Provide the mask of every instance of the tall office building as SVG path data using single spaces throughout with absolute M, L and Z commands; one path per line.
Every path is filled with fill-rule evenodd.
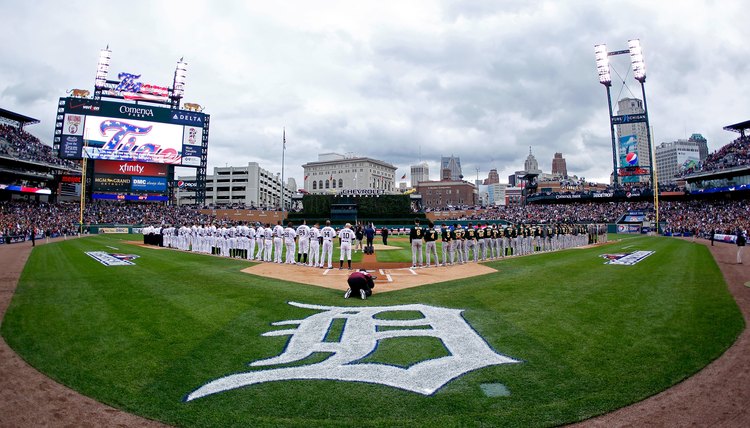
M 499 175 L 496 169 L 494 169 L 494 168 L 489 171 L 487 179 L 485 179 L 483 184 L 487 185 L 500 183 L 499 182 Z
M 206 176 L 206 196 L 205 203 L 217 205 L 242 204 L 262 208 L 280 208 L 281 188 L 281 182 L 279 174 L 275 174 L 259 166 L 258 162 L 251 162 L 246 165 L 237 167 L 232 166 L 222 167 L 214 167 L 214 173 Z M 174 193 L 178 204 L 195 204 L 195 176 L 179 176 L 178 181 L 184 185 L 178 186 Z M 296 183 L 292 178 L 286 184 L 284 194 L 284 206 L 288 209 L 291 205 L 291 195 L 297 192 Z
M 676 180 L 675 176 L 685 170 L 697 168 L 699 164 L 705 160 L 707 156 L 707 141 L 701 136 L 701 141 L 683 139 L 670 142 L 662 142 L 656 148 L 657 180 L 659 184 L 673 184 Z M 695 136 L 701 134 L 693 134 Z
M 427 162 L 423 162 L 416 165 L 411 165 L 411 186 L 415 188 L 420 181 L 429 181 L 429 168 Z
M 617 133 L 618 168 L 624 167 L 635 166 L 646 168 L 650 167 L 649 154 L 649 144 L 647 136 L 647 128 L 645 122 L 616 125 Z M 642 114 L 645 112 L 642 100 L 634 98 L 624 98 L 618 102 L 618 108 L 617 115 L 623 115 Z M 619 182 L 647 182 L 651 178 L 647 175 L 641 176 L 619 177 Z M 631 155 L 628 159 L 628 153 L 635 153 L 635 158 Z
M 451 172 L 451 180 L 455 181 L 459 181 L 463 179 L 463 176 L 461 168 L 460 158 L 456 156 L 450 155 L 452 156 L 444 157 L 446 156 L 441 157 L 441 170 L 448 168 Z
M 524 170 L 528 173 L 532 173 L 541 174 L 542 171 L 539 169 L 538 162 L 532 152 L 530 146 L 529 150 L 529 154 L 526 159 L 524 163 Z
M 567 171 L 566 161 L 564 157 L 563 159 L 562 153 L 557 152 L 559 153 L 555 153 L 552 162 L 552 175 L 558 177 L 563 178 L 567 178 L 568 174 Z

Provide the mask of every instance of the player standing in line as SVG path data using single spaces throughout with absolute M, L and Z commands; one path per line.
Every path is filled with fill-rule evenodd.
M 265 228 L 263 224 L 257 221 L 256 226 L 256 243 L 257 249 L 256 256 L 256 260 L 260 262 L 264 261 L 265 255 Z
M 471 223 L 469 223 L 466 229 L 465 236 L 464 251 L 465 261 L 468 262 L 469 260 L 469 250 L 473 251 L 473 261 L 476 262 L 478 261 L 478 257 L 476 243 L 476 231 Z
M 454 226 L 450 236 L 451 240 L 451 265 L 456 264 L 462 264 L 462 252 L 463 248 L 462 237 L 462 228 L 458 223 L 454 223 Z
M 426 258 L 425 257 L 426 267 L 429 268 L 431 264 L 431 255 L 434 254 L 435 262 L 435 266 L 438 267 L 440 266 L 439 259 L 437 252 L 436 242 L 439 235 L 432 221 L 428 221 L 428 228 L 426 229 L 424 234 Z
M 479 260 L 484 261 L 486 253 L 485 237 L 486 229 L 482 228 L 481 224 L 477 225 L 476 233 L 477 241 L 476 248 L 475 252 L 479 254 Z M 475 259 L 476 261 L 476 256 Z
M 308 266 L 313 267 L 318 267 L 320 264 L 320 243 L 319 239 L 322 239 L 319 228 L 319 223 L 315 222 L 313 227 L 309 229 L 308 235 L 309 239 L 309 248 L 307 256 L 308 261 Z
M 423 266 L 423 260 L 422 243 L 424 231 L 420 225 L 420 221 L 417 219 L 415 219 L 415 225 L 410 229 L 410 233 L 409 240 L 411 245 L 412 255 L 412 268 L 421 267 Z
M 493 224 L 485 223 L 485 234 L 484 239 L 485 243 L 484 247 L 485 247 L 483 260 L 491 260 L 495 257 L 493 255 L 494 253 L 494 240 L 493 236 L 494 230 Z
M 448 259 L 450 253 L 451 255 L 451 244 L 452 246 L 451 237 L 451 232 L 448 227 L 444 222 L 441 227 L 441 234 L 440 232 L 441 241 L 442 257 L 443 261 L 442 266 L 447 266 L 449 262 Z
M 333 238 L 336 237 L 336 232 L 331 226 L 330 220 L 326 220 L 326 226 L 321 230 L 321 234 L 323 239 L 322 253 L 321 255 L 320 268 L 323 268 L 327 257 L 327 268 L 332 269 L 333 240 Z
M 264 231 L 265 240 L 264 241 L 265 248 L 264 253 L 264 261 L 269 262 L 273 262 L 273 245 L 274 241 L 273 236 L 273 230 L 270 223 L 266 223 Z
M 296 231 L 298 239 L 297 264 L 307 264 L 308 260 L 309 242 L 310 244 L 309 232 L 310 228 L 306 224 L 306 220 L 303 219 L 301 225 L 297 227 Z
M 236 255 L 238 243 L 237 238 L 238 235 L 236 226 L 233 226 L 228 229 L 228 247 L 229 257 L 235 257 Z
M 282 263 L 282 253 L 284 228 L 281 224 L 281 220 L 277 220 L 277 224 L 273 228 L 272 233 L 273 237 L 274 253 L 274 262 L 280 264 Z
M 254 227 L 250 224 L 250 225 L 246 226 L 246 231 L 248 240 L 247 247 L 248 250 L 246 256 L 247 260 L 254 261 L 255 249 L 256 232 Z
M 287 227 L 283 231 L 284 243 L 286 247 L 286 251 L 285 264 L 295 264 L 295 239 L 297 236 L 292 222 L 288 222 Z
M 348 269 L 351 270 L 352 268 L 351 263 L 352 243 L 356 238 L 355 232 L 351 228 L 351 223 L 346 223 L 345 227 L 341 230 L 340 230 L 338 235 L 340 242 L 340 265 L 339 270 L 343 269 L 343 262 L 346 257 L 348 264 Z

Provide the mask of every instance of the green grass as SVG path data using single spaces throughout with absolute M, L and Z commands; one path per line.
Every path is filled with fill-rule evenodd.
M 146 249 L 125 244 L 122 236 L 98 236 L 36 247 L 30 257 L 1 328 L 4 338 L 26 361 L 54 379 L 100 401 L 146 417 L 182 426 L 551 426 L 577 421 L 616 409 L 659 392 L 695 373 L 729 347 L 744 327 L 742 316 L 727 290 L 719 270 L 705 246 L 668 238 L 629 237 L 604 247 L 545 254 L 488 263 L 498 273 L 375 295 L 371 300 L 342 300 L 340 291 L 290 283 L 241 273 L 251 263 L 164 250 Z M 264 332 L 282 328 L 270 323 L 306 317 L 316 311 L 292 307 L 287 301 L 339 306 L 363 306 L 420 303 L 464 310 L 463 317 L 498 352 L 523 363 L 488 367 L 463 375 L 428 397 L 380 385 L 323 380 L 270 382 L 237 389 L 184 403 L 187 394 L 209 381 L 228 374 L 246 372 L 250 362 L 279 355 L 285 347 L 287 336 L 263 337 Z M 422 337 L 385 339 L 367 361 L 403 366 L 446 354 L 440 342 Z M 104 267 L 85 255 L 83 251 L 108 250 L 107 245 L 142 256 L 130 267 Z M 605 265 L 600 253 L 621 251 L 622 246 L 656 252 L 634 267 Z M 507 397 L 485 397 L 480 384 L 503 383 L 512 394 Z M 390 313 L 388 319 L 413 319 L 414 312 Z M 343 325 L 333 327 L 326 340 L 336 340 Z M 369 404 L 362 406 L 358 397 L 367 397 Z M 313 361 L 320 361 L 326 355 L 313 355 Z

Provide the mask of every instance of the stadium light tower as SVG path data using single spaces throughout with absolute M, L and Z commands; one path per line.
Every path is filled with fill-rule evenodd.
M 95 81 L 94 99 L 98 100 L 101 99 L 101 91 L 105 88 L 107 81 L 108 74 L 110 66 L 111 56 L 112 52 L 108 46 L 104 49 L 100 50 L 99 60 L 98 61 L 96 74 Z
M 633 39 L 628 41 L 629 50 L 634 77 L 641 85 L 644 109 L 646 129 L 646 134 L 648 142 L 650 171 L 650 180 L 655 190 L 657 185 L 654 181 L 654 170 L 655 166 L 653 162 L 652 147 L 648 110 L 645 91 L 646 71 L 645 62 L 643 56 L 641 44 L 639 39 Z
M 612 147 L 613 169 L 613 181 L 616 186 L 618 183 L 618 177 L 616 151 L 616 140 L 613 119 L 613 112 L 611 100 L 611 93 L 610 89 L 612 84 L 610 71 L 609 58 L 609 54 L 607 50 L 606 44 L 599 44 L 594 47 L 596 61 L 596 65 L 600 83 L 605 86 L 607 95 L 610 122 L 611 140 Z
M 653 161 L 653 147 L 651 139 L 651 134 L 645 88 L 646 74 L 646 68 L 642 50 L 641 44 L 639 39 L 630 39 L 628 43 L 629 50 L 634 77 L 641 85 L 644 109 L 646 129 L 646 134 L 648 142 L 650 171 L 650 179 L 654 195 L 654 205 L 656 221 L 657 234 L 659 230 L 659 203 L 658 184 L 656 178 L 656 166 Z
M 174 76 L 172 93 L 171 102 L 173 108 L 179 108 L 180 101 L 184 95 L 184 89 L 186 80 L 187 68 L 187 63 L 183 59 L 185 58 L 180 58 L 177 64 Z

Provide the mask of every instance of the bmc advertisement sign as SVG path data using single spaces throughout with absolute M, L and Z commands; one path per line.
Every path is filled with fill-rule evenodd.
M 95 172 L 98 174 L 111 174 L 118 175 L 141 176 L 162 177 L 166 177 L 167 173 L 167 165 L 137 162 L 119 161 L 97 160 L 95 163 Z

